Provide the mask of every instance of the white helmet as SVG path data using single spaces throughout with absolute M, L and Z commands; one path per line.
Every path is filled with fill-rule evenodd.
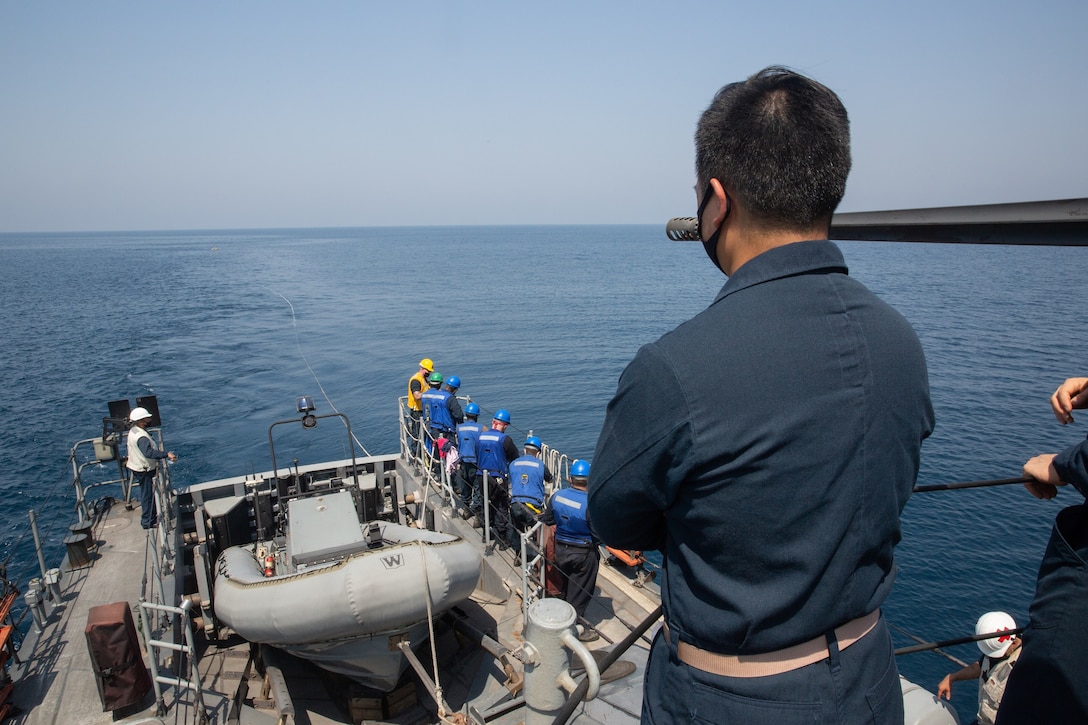
M 1001 611 L 987 612 L 978 619 L 975 630 L 976 635 L 999 632 L 1016 628 L 1016 623 L 1010 615 Z M 1012 643 L 1015 635 L 1006 635 L 998 637 L 990 638 L 977 641 L 977 645 L 983 654 L 992 658 L 999 658 L 1005 655 Z
M 142 407 L 136 407 L 130 412 L 129 419 L 133 423 L 153 417 L 151 413 L 146 409 Z

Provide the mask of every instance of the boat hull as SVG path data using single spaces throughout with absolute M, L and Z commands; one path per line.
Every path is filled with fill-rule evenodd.
M 415 646 L 426 639 L 428 616 L 434 617 L 472 595 L 479 578 L 481 557 L 473 545 L 458 537 L 381 521 L 382 546 L 351 552 L 339 559 L 283 575 L 267 577 L 253 545 L 232 547 L 222 552 L 215 567 L 214 608 L 218 620 L 249 641 L 277 646 L 332 671 L 348 674 L 369 687 L 385 690 L 394 688 L 405 660 L 395 644 L 406 637 Z

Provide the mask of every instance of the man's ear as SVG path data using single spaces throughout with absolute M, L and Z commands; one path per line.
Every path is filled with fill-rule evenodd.
M 711 193 L 714 197 L 708 205 L 710 212 L 714 215 L 710 218 L 715 227 L 720 227 L 729 213 L 730 209 L 731 201 L 722 184 L 717 178 L 712 178 L 709 183 Z

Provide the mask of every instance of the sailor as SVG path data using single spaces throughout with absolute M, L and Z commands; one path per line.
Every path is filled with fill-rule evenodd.
M 1077 502 L 1058 512 L 1038 571 L 1035 593 L 1029 609 L 1029 622 L 1023 634 L 1023 653 L 1009 678 L 997 719 L 998 725 L 1024 725 L 1036 723 L 1088 723 L 1088 657 L 1088 568 L 1084 565 L 1088 558 L 1088 505 L 1077 496 Z M 1088 439 L 1057 452 L 1035 455 L 1024 464 L 1025 487 L 1036 498 L 1047 500 L 1056 497 L 1059 487 L 1070 485 L 1088 499 Z M 1088 377 L 1073 377 L 1064 381 L 1049 399 L 1055 418 L 1063 425 L 1073 422 L 1073 411 L 1088 408 Z
M 419 369 L 408 381 L 407 405 L 410 416 L 406 422 L 409 435 L 412 439 L 409 446 L 413 456 L 418 456 L 421 451 L 420 423 L 422 416 L 422 405 L 421 400 L 423 393 L 428 389 L 427 378 L 433 370 L 434 364 L 430 358 L 422 358 L 419 363 Z
M 445 381 L 443 389 L 449 393 L 450 397 L 448 401 L 448 406 L 452 422 L 451 433 L 455 432 L 456 426 L 464 421 L 464 414 L 457 396 L 457 392 L 461 385 L 460 377 L 451 374 Z
M 580 619 L 584 619 L 585 613 L 594 591 L 600 557 L 597 539 L 592 530 L 587 502 L 587 482 L 590 472 L 590 464 L 583 460 L 576 460 L 571 464 L 568 476 L 571 487 L 557 490 L 549 499 L 541 520 L 546 525 L 555 525 L 555 564 L 564 576 L 562 598 L 572 606 Z M 594 641 L 600 636 L 591 629 L 582 629 L 578 637 L 580 641 Z
M 442 437 L 450 437 L 454 430 L 454 424 L 450 402 L 452 395 L 448 390 L 442 389 L 443 377 L 439 372 L 433 372 L 428 379 L 429 388 L 421 397 L 421 402 L 423 409 L 423 415 L 428 424 L 431 439 L 436 440 Z
M 487 490 L 491 509 L 494 513 L 490 523 L 497 531 L 499 541 L 504 544 L 509 541 L 509 495 L 507 487 L 509 478 L 509 463 L 519 457 L 519 452 L 516 445 L 505 432 L 511 420 L 510 412 L 505 409 L 498 409 L 493 417 L 491 428 L 481 433 L 476 443 L 477 465 L 477 478 L 482 488 L 483 476 L 487 475 Z M 473 512 L 478 515 L 482 512 L 482 503 L 480 509 Z
M 978 680 L 978 706 L 976 721 L 979 725 L 994 725 L 996 716 L 1008 679 L 1021 652 L 1021 641 L 1014 633 L 976 641 L 982 653 L 981 659 L 945 676 L 938 685 L 938 698 L 951 699 L 952 683 L 967 680 Z M 1017 629 L 1013 618 L 1004 611 L 986 612 L 976 622 L 975 635 L 1000 632 Z
M 539 437 L 531 434 L 526 440 L 523 448 L 524 454 L 510 463 L 509 469 L 511 496 L 511 518 L 514 529 L 518 532 L 524 532 L 535 523 L 544 510 L 545 484 L 553 480 L 552 474 L 540 458 L 542 443 Z M 515 546 L 519 543 L 517 534 L 512 532 L 511 546 Z
M 171 461 L 176 461 L 178 457 L 174 452 L 157 450 L 150 435 L 146 429 L 154 416 L 144 407 L 136 407 L 130 412 L 129 419 L 131 424 L 127 438 L 127 468 L 131 470 L 133 481 L 139 484 L 141 509 L 141 525 L 143 530 L 158 527 L 157 511 L 154 495 L 154 480 L 158 465 L 158 460 L 165 458 Z
M 460 474 L 459 493 L 462 499 L 469 507 L 470 511 L 480 511 L 480 499 L 481 493 L 477 483 L 477 465 L 476 444 L 480 435 L 484 430 L 484 425 L 478 422 L 479 406 L 474 402 L 469 402 L 466 406 L 464 412 L 467 420 L 456 427 L 457 445 L 460 458 Z
M 921 446 L 934 424 L 924 352 L 907 319 L 849 275 L 841 250 L 828 239 L 831 219 L 844 193 L 851 160 L 848 113 L 829 88 L 785 68 L 773 67 L 720 89 L 698 122 L 695 143 L 698 233 L 709 259 L 728 279 L 708 308 L 641 349 L 621 375 L 597 443 L 588 498 L 596 533 L 612 548 L 663 551 L 662 603 L 666 625 L 654 639 L 646 671 L 642 718 L 649 722 L 778 722 L 782 721 L 904 723 L 903 705 L 891 636 L 879 609 L 895 581 L 894 547 L 901 537 L 900 516 L 917 478 Z

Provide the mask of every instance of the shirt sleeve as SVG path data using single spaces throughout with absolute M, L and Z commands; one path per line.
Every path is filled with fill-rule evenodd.
M 455 424 L 459 424 L 464 422 L 464 416 L 462 408 L 456 396 L 451 395 L 449 399 L 448 409 L 449 409 L 452 419 Z
M 504 441 L 504 453 L 508 462 L 511 462 L 519 458 L 521 454 L 517 447 L 517 445 L 508 435 Z
M 163 459 L 167 457 L 167 452 L 159 450 L 155 448 L 150 437 L 146 436 L 140 436 L 137 441 L 137 446 L 142 454 L 149 459 Z
M 603 428 L 595 451 L 588 489 L 588 509 L 592 516 L 594 531 L 606 544 L 621 548 L 646 550 L 663 548 L 666 536 L 666 513 L 676 498 L 679 487 L 692 467 L 693 429 L 684 393 L 669 362 L 653 344 L 642 348 L 621 376 L 616 394 L 609 404 Z
M 1056 456 L 1053 463 L 1062 481 L 1073 485 L 1088 499 L 1088 439 L 1081 443 L 1066 449 Z

